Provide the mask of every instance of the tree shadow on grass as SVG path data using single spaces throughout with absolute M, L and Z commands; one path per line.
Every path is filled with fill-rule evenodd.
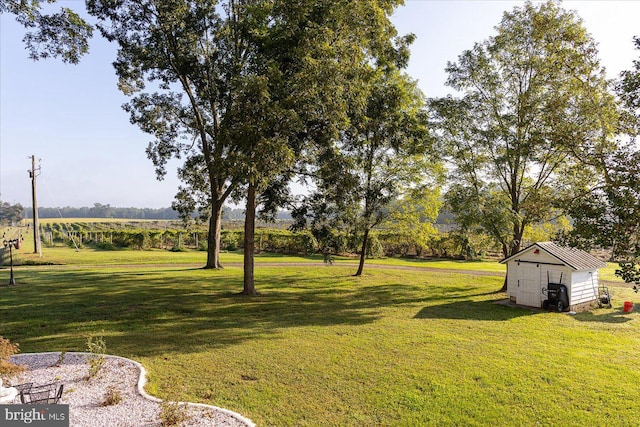
M 596 310 L 594 311 L 588 311 L 577 313 L 574 317 L 576 320 L 584 322 L 598 322 L 616 324 L 620 324 L 628 322 L 633 319 L 633 313 L 625 313 L 621 311 L 613 311 L 609 310 L 603 311 Z
M 435 286 L 428 281 L 398 275 L 373 279 L 377 284 L 350 276 L 350 270 L 326 269 L 308 270 L 303 273 L 290 269 L 261 270 L 259 281 L 260 296 L 253 297 L 240 296 L 236 293 L 242 289 L 242 270 L 229 268 L 221 271 L 181 268 L 152 268 L 119 269 L 113 271 L 100 269 L 88 270 L 36 270 L 25 272 L 19 286 L 0 292 L 0 330 L 13 341 L 20 343 L 23 351 L 85 351 L 87 335 L 103 334 L 110 352 L 127 356 L 151 356 L 194 352 L 218 347 L 222 348 L 251 340 L 273 339 L 281 335 L 284 329 L 312 326 L 356 326 L 370 324 L 383 317 L 388 307 L 410 307 L 432 304 L 421 311 L 417 318 L 441 317 L 497 319 L 516 316 L 508 309 L 494 306 L 491 302 L 475 302 L 470 299 L 492 293 L 482 293 L 472 286 L 441 285 Z
M 427 306 L 421 309 L 414 317 L 416 319 L 444 319 L 467 320 L 500 321 L 510 320 L 516 318 L 537 314 L 537 312 L 518 307 L 512 307 L 496 304 L 499 300 L 477 301 L 469 299 L 462 300 L 441 304 Z
M 346 286 L 342 288 L 333 286 L 330 278 L 323 278 L 315 289 L 304 284 L 305 279 L 298 280 L 304 290 L 268 288 L 262 296 L 248 298 L 234 293 L 242 287 L 242 276 L 235 272 L 205 272 L 181 269 L 164 270 L 159 274 L 137 271 L 111 273 L 100 271 L 33 272 L 21 285 L 0 294 L 0 324 L 4 335 L 21 344 L 23 351 L 84 351 L 88 334 L 103 333 L 110 348 L 120 354 L 135 354 L 141 356 L 197 351 L 203 347 L 227 346 L 249 340 L 274 338 L 284 328 L 309 326 L 360 325 L 371 323 L 380 317 L 379 305 L 374 298 L 362 298 L 361 291 Z

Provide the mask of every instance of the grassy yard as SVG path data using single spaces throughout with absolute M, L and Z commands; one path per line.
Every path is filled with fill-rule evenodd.
M 148 391 L 161 397 L 208 403 L 235 410 L 264 426 L 371 425 L 636 425 L 640 407 L 640 372 L 635 366 L 640 357 L 640 327 L 636 313 L 622 314 L 622 302 L 636 297 L 629 288 L 615 288 L 614 308 L 572 315 L 524 310 L 494 304 L 505 295 L 493 293 L 502 285 L 502 277 L 389 269 L 365 269 L 364 277 L 351 277 L 352 267 L 337 266 L 260 266 L 256 272 L 260 297 L 248 298 L 235 295 L 242 287 L 242 268 L 232 266 L 218 272 L 175 266 L 38 267 L 22 267 L 16 275 L 18 287 L 0 288 L 0 335 L 19 343 L 23 352 L 84 350 L 88 334 L 103 334 L 110 353 L 137 359 L 149 369 Z M 0 283 L 8 281 L 8 270 L 1 270 Z
M 130 250 L 98 250 L 90 248 L 84 248 L 78 251 L 73 248 L 59 246 L 50 248 L 43 248 L 43 257 L 33 253 L 33 246 L 32 242 L 25 241 L 22 250 L 16 252 L 17 262 L 21 264 L 41 264 L 89 266 L 146 265 L 189 265 L 193 267 L 202 266 L 206 263 L 206 252 L 201 251 L 189 250 L 182 252 L 173 252 L 165 250 L 134 251 Z M 375 258 L 367 260 L 365 266 L 376 266 L 405 267 L 466 271 L 474 271 L 492 273 L 506 273 L 506 267 L 494 260 L 473 261 L 430 259 Z M 276 264 L 323 263 L 323 255 L 297 256 L 268 253 L 256 255 L 256 264 Z M 609 262 L 606 268 L 600 270 L 600 279 L 622 285 L 623 281 L 614 274 L 619 265 Z M 240 265 L 243 261 L 242 251 L 222 252 L 221 259 L 223 265 Z M 335 257 L 335 265 L 351 266 L 354 273 L 356 269 L 357 259 L 348 257 Z
M 151 250 L 143 251 L 121 250 L 97 250 L 90 247 L 83 248 L 78 251 L 74 248 L 66 246 L 42 247 L 42 257 L 37 254 L 33 253 L 33 236 L 32 232 L 26 232 L 24 236 L 23 249 L 16 253 L 17 262 L 21 264 L 39 264 L 99 266 L 128 264 L 133 265 L 141 264 L 154 265 L 180 265 L 193 264 L 193 266 L 204 265 L 206 261 L 206 252 L 193 250 L 187 250 L 183 252 L 173 252 L 166 250 Z M 366 265 L 377 266 L 432 268 L 447 270 L 477 271 L 492 273 L 505 273 L 507 268 L 496 260 L 466 261 L 462 260 L 440 259 L 376 258 L 367 260 Z M 299 256 L 267 253 L 257 255 L 256 262 L 260 264 L 275 263 L 323 263 L 323 255 Z M 618 267 L 617 263 L 609 262 L 606 268 L 600 270 L 599 274 L 602 280 L 623 285 L 622 280 L 615 276 L 615 271 Z M 243 263 L 242 251 L 230 252 L 222 251 L 221 256 L 222 263 L 235 265 Z M 359 260 L 355 257 L 335 257 L 335 263 L 339 265 L 355 265 Z M 88 221 L 97 221 L 94 219 L 84 219 Z M 114 220 L 114 222 L 123 222 L 123 220 Z

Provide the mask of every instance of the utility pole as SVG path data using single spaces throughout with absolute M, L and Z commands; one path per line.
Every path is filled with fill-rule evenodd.
M 32 164 L 31 170 L 28 171 L 32 182 L 32 195 L 33 217 L 34 244 L 34 252 L 42 256 L 40 238 L 38 213 L 36 193 L 36 172 L 40 172 L 40 167 L 36 168 L 35 156 L 33 155 L 31 156 Z

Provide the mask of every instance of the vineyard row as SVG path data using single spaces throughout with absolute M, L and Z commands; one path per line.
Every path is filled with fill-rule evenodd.
M 125 226 L 121 223 L 60 223 L 52 222 L 41 225 L 41 241 L 46 245 L 92 246 L 104 250 L 123 248 L 138 250 L 160 249 L 177 251 L 186 249 L 207 250 L 207 231 L 203 229 L 192 230 L 173 228 L 169 228 L 166 222 L 163 227 L 151 228 L 147 222 L 143 228 L 132 225 Z M 319 240 L 310 231 L 294 232 L 285 229 L 265 228 L 257 228 L 255 240 L 257 251 L 303 255 L 318 253 L 349 254 L 359 253 L 362 242 L 360 236 L 346 231 L 334 230 Z M 418 242 L 413 234 L 396 232 L 392 230 L 380 230 L 371 234 L 367 250 L 367 256 L 425 256 L 465 258 L 477 257 L 485 254 L 479 250 L 469 254 L 469 244 L 474 242 L 465 241 L 466 251 L 455 233 L 436 233 L 425 241 Z M 231 251 L 243 248 L 243 230 L 227 229 L 221 231 L 221 249 Z M 478 248 L 487 248 L 488 242 L 479 236 L 474 246 Z M 181 224 L 176 222 L 170 225 Z

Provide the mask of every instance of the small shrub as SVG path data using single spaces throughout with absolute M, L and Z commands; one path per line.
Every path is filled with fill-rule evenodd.
M 366 254 L 369 257 L 380 257 L 384 256 L 384 251 L 383 247 L 381 243 L 376 235 L 370 235 L 367 243 Z
M 55 366 L 59 366 L 63 364 L 64 364 L 64 360 L 66 355 L 66 351 L 61 351 L 59 356 L 54 365 Z
M 0 335 L 0 375 L 4 377 L 9 377 L 23 371 L 25 367 L 10 362 L 9 357 L 19 352 L 19 344 L 15 343 L 11 343 L 10 340 L 4 338 Z
M 148 231 L 145 230 L 143 231 L 131 233 L 130 242 L 131 240 L 131 245 L 134 249 L 143 250 L 151 248 L 151 242 Z
M 88 351 L 90 355 L 88 359 L 89 367 L 89 371 L 86 380 L 88 380 L 96 376 L 104 364 L 106 360 L 104 355 L 106 351 L 106 344 L 102 336 L 97 336 L 90 335 L 87 340 L 87 345 Z
M 115 405 L 121 402 L 123 398 L 120 392 L 117 388 L 113 386 L 109 386 L 106 391 L 103 400 L 100 404 L 102 407 Z
M 178 426 L 182 425 L 189 420 L 188 409 L 187 404 L 180 404 L 176 402 L 168 402 L 164 401 L 166 402 L 161 403 L 159 417 L 161 422 L 161 426 L 165 427 L 174 426 Z
M 84 245 L 80 242 L 78 240 L 70 239 L 67 242 L 67 246 L 70 248 L 84 249 Z
M 306 231 L 293 234 L 293 243 L 292 252 L 299 254 L 308 255 L 312 254 L 316 252 L 318 248 L 318 242 L 311 232 Z
M 236 251 L 240 246 L 240 242 L 243 238 L 243 234 L 239 231 L 229 230 L 223 230 L 221 233 L 221 241 L 220 243 L 221 247 L 228 251 Z
M 96 248 L 102 250 L 115 250 L 116 248 L 112 243 L 108 242 L 104 241 L 106 242 L 100 242 L 95 245 Z

